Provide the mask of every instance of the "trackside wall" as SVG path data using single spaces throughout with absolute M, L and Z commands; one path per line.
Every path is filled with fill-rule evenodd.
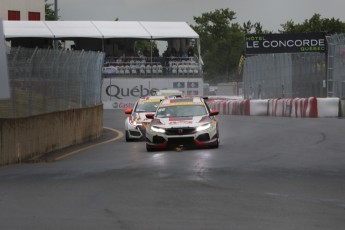
M 93 107 L 74 109 L 21 118 L 0 118 L 0 166 L 9 164 L 20 163 L 26 160 L 41 156 L 46 153 L 76 144 L 78 144 L 98 138 L 101 136 L 103 124 L 103 105 L 98 105 Z
M 311 97 L 307 98 L 284 98 L 256 100 L 242 99 L 237 100 L 221 98 L 219 99 L 214 98 L 208 102 L 209 108 L 217 110 L 224 115 L 236 115 L 259 116 L 269 116 L 292 117 L 296 117 L 323 118 L 327 117 L 332 118 L 341 117 L 345 117 L 345 100 L 334 97 L 335 98 L 324 98 Z

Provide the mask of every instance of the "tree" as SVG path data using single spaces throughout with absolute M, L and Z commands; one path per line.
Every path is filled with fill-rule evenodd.
M 48 3 L 46 2 L 49 0 L 45 0 L 45 20 L 50 21 L 55 21 L 55 11 L 51 8 L 53 8 L 54 4 Z M 59 17 L 58 18 L 59 20 Z
M 136 52 L 139 52 L 144 55 L 148 57 L 152 56 L 151 55 L 151 50 L 157 49 L 157 43 L 155 41 L 151 40 L 139 40 L 135 42 L 135 46 Z
M 339 19 L 331 18 L 332 19 L 323 18 L 322 19 L 320 14 L 315 13 L 309 20 L 307 18 L 303 23 L 299 24 L 295 24 L 292 20 L 290 20 L 283 24 L 281 24 L 282 30 L 279 30 L 280 33 L 300 33 L 321 32 L 326 32 L 330 34 L 341 33 L 345 33 L 345 23 L 340 21 Z
M 204 63 L 204 76 L 206 82 L 213 83 L 224 81 L 235 80 L 237 76 L 236 72 L 241 54 L 244 48 L 244 34 L 241 27 L 237 23 L 233 23 L 236 13 L 227 9 L 220 9 L 212 12 L 203 13 L 201 17 L 193 17 L 196 24 L 191 26 L 199 35 L 201 46 L 201 53 Z
M 263 31 L 263 27 L 260 22 L 257 22 L 253 24 L 252 23 L 249 19 L 249 21 L 243 23 L 242 30 L 244 33 L 245 34 L 268 34 L 272 33 L 272 31 L 264 30 Z

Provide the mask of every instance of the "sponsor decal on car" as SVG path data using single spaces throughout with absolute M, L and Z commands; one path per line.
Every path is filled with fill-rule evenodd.
M 133 108 L 135 104 L 136 103 L 126 102 L 128 103 L 124 102 L 115 102 L 117 101 L 113 102 L 113 108 L 116 109 L 124 109 Z
M 202 102 L 171 102 L 170 104 L 166 104 L 162 105 L 165 107 L 172 106 L 176 106 L 191 105 L 204 105 L 204 103 Z

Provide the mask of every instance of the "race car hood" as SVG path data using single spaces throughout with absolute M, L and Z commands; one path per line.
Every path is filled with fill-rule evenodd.
M 157 118 L 152 121 L 152 125 L 158 126 L 162 128 L 166 128 L 183 127 L 196 127 L 210 122 L 211 120 L 209 116 L 196 116 L 192 117 L 171 117 L 161 118 Z
M 139 113 L 134 113 L 130 116 L 130 120 L 133 122 L 135 122 L 139 124 L 143 122 L 147 123 L 152 121 L 151 120 L 151 119 L 146 118 L 146 114 L 149 114 L 153 112 L 141 112 Z

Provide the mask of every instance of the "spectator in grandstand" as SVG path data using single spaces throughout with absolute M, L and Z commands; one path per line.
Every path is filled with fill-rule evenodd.
M 146 57 L 150 57 L 151 56 L 150 53 L 147 48 L 144 48 L 143 55 Z
M 163 56 L 163 57 L 167 58 L 171 56 L 171 52 L 170 48 L 166 47 L 168 48 L 164 51 Z
M 183 51 L 180 47 L 179 52 L 180 57 L 184 60 L 187 59 L 188 59 L 188 55 L 187 52 Z
M 188 51 L 187 49 L 187 53 L 188 57 L 193 57 L 194 55 L 194 51 L 192 47 L 193 46 L 189 46 Z
M 159 57 L 159 50 L 156 48 L 154 48 L 153 53 L 153 57 Z
M 171 50 L 171 57 L 178 57 L 179 56 L 177 50 L 173 47 Z

